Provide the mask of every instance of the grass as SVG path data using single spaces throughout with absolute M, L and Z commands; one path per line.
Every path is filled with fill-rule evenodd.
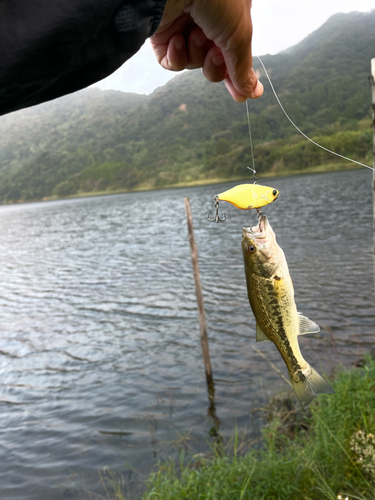
M 250 448 L 244 455 L 239 453 L 238 437 L 236 433 L 232 445 L 218 449 L 209 457 L 198 456 L 187 461 L 182 453 L 177 464 L 172 460 L 166 463 L 160 463 L 147 482 L 147 491 L 143 494 L 142 500 L 250 500 L 295 500 L 315 500 L 345 498 L 365 500 L 375 499 L 375 448 L 371 449 L 371 438 L 366 448 L 362 438 L 362 455 L 354 451 L 351 440 L 358 431 L 363 431 L 364 437 L 375 430 L 375 361 L 368 357 L 362 368 L 354 368 L 348 371 L 338 370 L 332 383 L 335 390 L 335 395 L 322 395 L 317 398 L 308 413 L 304 413 L 295 407 L 291 399 L 280 397 L 275 399 L 268 409 L 269 421 L 263 432 L 264 445 L 259 449 Z M 364 465 L 363 456 L 368 463 Z

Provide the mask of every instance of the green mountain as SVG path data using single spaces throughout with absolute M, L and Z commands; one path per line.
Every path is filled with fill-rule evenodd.
M 182 73 L 149 96 L 91 88 L 36 107 L 18 111 L 0 118 L 0 202 L 4 203 L 118 190 L 145 189 L 208 180 L 248 177 L 247 167 L 251 161 L 245 104 L 234 103 L 223 85 L 206 82 L 200 71 Z M 375 57 L 375 10 L 370 13 L 337 14 L 299 44 L 276 55 L 267 55 L 262 58 L 283 105 L 294 121 L 302 130 L 324 146 L 346 156 L 370 162 L 372 153 L 370 121 L 371 99 L 368 81 L 371 58 Z M 343 162 L 314 146 L 297 133 L 280 109 L 259 63 L 256 59 L 254 64 L 265 87 L 264 97 L 249 103 L 257 169 L 273 173 L 311 168 L 327 163 Z

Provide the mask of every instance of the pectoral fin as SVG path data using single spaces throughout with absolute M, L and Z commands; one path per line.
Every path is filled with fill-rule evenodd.
M 317 333 L 320 331 L 320 327 L 314 322 L 305 316 L 298 312 L 299 316 L 299 331 L 298 335 Z
M 256 323 L 256 342 L 259 342 L 269 340 L 265 334 L 263 332 L 258 323 Z

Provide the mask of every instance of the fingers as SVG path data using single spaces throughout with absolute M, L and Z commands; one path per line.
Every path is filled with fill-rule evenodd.
M 235 100 L 242 101 L 248 97 L 256 98 L 263 94 L 263 86 L 258 81 L 252 67 L 252 52 L 251 48 L 252 32 L 252 24 L 250 10 L 252 0 L 193 0 L 190 14 L 197 25 L 201 26 L 204 32 L 221 51 L 224 58 L 227 74 L 225 81 L 227 88 Z
M 173 71 L 180 71 L 186 68 L 188 61 L 187 49 L 185 40 L 192 29 L 194 22 L 188 15 L 184 15 L 168 25 L 162 30 L 150 38 L 153 49 L 159 64 L 166 69 Z
M 207 39 L 201 28 L 196 26 L 192 30 L 189 35 L 187 44 L 188 56 L 188 62 L 187 69 L 195 69 L 203 67 L 204 61 L 207 53 L 213 45 L 211 41 Z
M 151 43 L 155 54 L 160 65 L 166 69 L 173 71 L 180 71 L 184 69 L 195 69 L 204 67 L 206 57 L 210 50 L 215 47 L 213 42 L 207 39 L 201 28 L 194 26 L 189 33 L 185 30 L 184 36 L 179 32 L 170 35 L 171 29 L 181 29 L 181 27 L 172 26 L 168 31 L 163 33 L 163 36 L 157 35 L 151 38 Z M 225 75 L 218 80 L 219 76 L 215 76 L 215 72 L 208 68 L 207 75 L 213 75 L 207 78 L 211 81 L 220 81 L 224 79 Z M 220 49 L 217 50 L 221 53 Z M 222 60 L 221 64 L 225 61 Z
M 187 53 L 186 49 L 185 40 L 182 35 L 177 33 L 178 34 L 173 35 L 165 47 L 165 52 L 160 62 L 161 65 L 166 69 L 173 71 L 180 71 L 186 68 L 187 62 Z
M 212 41 L 207 39 L 200 27 L 195 27 L 190 34 L 188 42 L 188 62 L 187 69 L 191 69 L 202 68 L 204 74 L 207 79 L 212 82 L 219 82 L 224 80 L 227 75 L 226 65 L 221 51 Z
M 220 82 L 224 80 L 228 75 L 227 69 L 224 58 L 221 51 L 218 47 L 214 46 L 210 50 L 206 55 L 202 69 L 205 76 L 209 81 L 214 82 Z
M 250 10 L 250 0 L 192 0 L 188 1 L 172 0 L 167 0 L 166 6 L 162 21 L 156 33 L 151 38 L 151 42 L 158 61 L 164 68 L 174 71 L 179 71 L 186 69 L 202 68 L 205 76 L 209 81 L 215 82 L 224 81 L 229 92 L 236 101 L 241 102 L 248 98 L 257 98 L 263 94 L 263 86 L 258 80 L 252 67 L 252 53 L 251 49 L 252 29 Z
M 164 68 L 173 71 L 180 71 L 184 69 L 193 69 L 202 68 L 204 74 L 207 79 L 212 82 L 222 82 L 228 75 L 224 58 L 220 49 L 207 39 L 201 30 L 197 27 L 197 31 L 190 36 L 186 47 L 185 39 L 179 34 L 173 35 L 167 43 L 157 45 L 153 42 L 153 48 L 160 65 Z

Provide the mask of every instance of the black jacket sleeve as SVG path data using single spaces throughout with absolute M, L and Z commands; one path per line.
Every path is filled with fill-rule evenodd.
M 139 50 L 145 40 L 155 32 L 160 22 L 166 0 L 0 0 L 0 115 L 46 101 L 83 88 L 108 76 Z

